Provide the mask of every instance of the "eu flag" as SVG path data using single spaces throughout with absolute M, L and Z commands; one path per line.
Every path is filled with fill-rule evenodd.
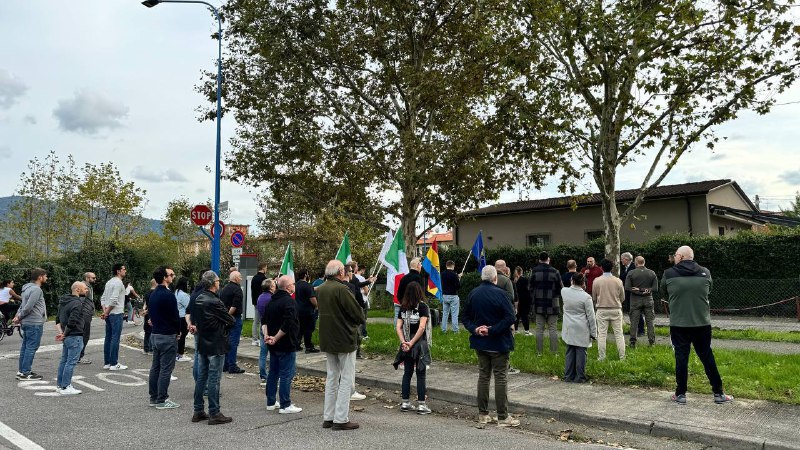
M 482 272 L 482 269 L 487 265 L 485 255 L 482 236 L 482 232 L 480 230 L 472 247 L 471 253 L 476 260 L 478 268 L 478 272 Z

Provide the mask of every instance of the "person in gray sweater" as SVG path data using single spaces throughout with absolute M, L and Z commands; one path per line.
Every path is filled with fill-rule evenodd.
M 21 325 L 22 339 L 19 361 L 18 371 L 16 375 L 16 380 L 41 380 L 42 376 L 32 372 L 31 368 L 35 354 L 40 345 L 43 329 L 47 316 L 44 295 L 41 287 L 47 280 L 47 272 L 39 267 L 31 270 L 30 281 L 23 286 L 21 292 L 22 302 L 12 322 L 16 325 Z
M 564 287 L 561 291 L 563 306 L 562 339 L 567 344 L 564 381 L 582 383 L 587 381 L 585 370 L 587 355 L 587 350 L 591 345 L 591 341 L 597 338 L 597 328 L 592 298 L 584 289 L 585 277 L 582 273 L 576 273 L 571 277 L 571 287 Z

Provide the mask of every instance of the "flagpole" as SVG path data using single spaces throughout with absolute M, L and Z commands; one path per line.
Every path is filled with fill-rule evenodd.
M 465 269 L 470 257 L 472 256 L 472 250 L 470 250 L 468 255 L 465 261 L 465 263 L 460 274 L 462 277 L 465 270 Z
M 375 284 L 377 280 L 376 278 L 369 286 L 367 294 L 366 295 L 368 299 L 369 297 L 371 290 Z M 383 268 L 385 266 L 381 265 L 378 269 L 378 272 L 373 275 L 373 276 L 377 277 Z

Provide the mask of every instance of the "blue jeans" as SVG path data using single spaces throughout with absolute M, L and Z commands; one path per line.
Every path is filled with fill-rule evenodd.
M 63 389 L 71 384 L 73 373 L 83 347 L 83 335 L 72 335 L 64 338 L 63 343 L 62 355 L 58 369 L 57 382 L 57 386 Z
M 207 387 L 209 404 L 208 411 L 209 415 L 214 416 L 220 413 L 219 394 L 220 381 L 225 355 L 210 355 L 196 354 L 196 359 L 198 361 L 198 377 L 196 381 L 194 393 L 194 412 L 202 412 L 205 408 L 203 395 Z
M 291 405 L 290 393 L 292 380 L 296 372 L 296 352 L 278 352 L 270 350 L 269 370 L 266 389 L 267 406 L 275 404 L 278 387 L 278 379 L 280 379 L 280 409 L 286 408 Z
M 104 354 L 104 365 L 118 365 L 119 347 L 123 322 L 123 316 L 122 312 L 117 314 L 111 314 L 106 318 L 105 329 Z
M 459 331 L 458 321 L 460 305 L 460 300 L 458 295 L 443 295 L 442 299 L 443 315 L 442 313 L 441 329 L 443 332 L 447 331 L 448 316 L 451 320 L 452 329 L 455 333 Z
M 260 380 L 267 380 L 267 362 L 269 361 L 268 346 L 264 343 L 264 339 L 263 332 L 262 333 L 260 327 L 258 335 L 262 338 L 259 341 L 260 350 L 259 363 L 259 370 Z
M 43 324 L 23 324 L 20 329 L 22 333 L 22 340 L 19 361 L 19 372 L 26 375 L 31 373 L 31 368 L 34 356 L 40 345 L 43 332 Z
M 235 322 L 230 331 L 229 339 L 230 347 L 229 351 L 225 356 L 223 371 L 226 371 L 237 367 L 237 355 L 243 324 L 242 315 L 235 317 Z

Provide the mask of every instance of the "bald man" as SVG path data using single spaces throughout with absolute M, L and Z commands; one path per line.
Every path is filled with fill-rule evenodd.
M 671 399 L 679 405 L 685 405 L 687 401 L 686 396 L 688 376 L 688 365 L 691 346 L 694 346 L 695 352 L 702 363 L 714 394 L 714 402 L 718 404 L 731 402 L 733 397 L 724 393 L 721 377 L 716 364 L 711 346 L 712 329 L 711 324 L 709 296 L 712 286 L 712 278 L 709 270 L 695 262 L 693 250 L 687 246 L 681 246 L 674 254 L 674 266 L 665 271 L 660 284 L 662 294 L 669 302 L 670 333 L 675 352 L 676 368 L 676 390 Z
M 80 390 L 74 388 L 71 384 L 74 369 L 78 361 L 83 345 L 83 339 L 84 327 L 89 326 L 85 319 L 84 306 L 84 298 L 88 290 L 87 286 L 82 281 L 75 281 L 71 287 L 71 294 L 62 296 L 59 300 L 58 313 L 56 319 L 56 327 L 57 331 L 56 340 L 63 343 L 61 360 L 58 368 L 57 383 L 57 393 L 61 395 L 72 395 L 81 394 Z
M 229 313 L 235 320 L 233 327 L 230 329 L 229 340 L 230 347 L 225 359 L 223 367 L 223 371 L 232 374 L 240 374 L 246 371 L 237 365 L 237 354 L 242 331 L 243 291 L 241 284 L 242 277 L 241 273 L 237 271 L 232 271 L 229 276 L 229 281 L 221 291 L 219 296 L 224 305 L 228 308 Z
M 276 290 L 266 307 L 261 321 L 263 334 L 270 354 L 266 390 L 266 408 L 269 412 L 279 407 L 279 414 L 291 414 L 300 413 L 302 409 L 292 404 L 290 395 L 292 380 L 296 371 L 296 353 L 300 346 L 300 330 L 297 307 L 295 301 L 291 296 L 295 291 L 295 278 L 290 275 L 285 275 L 278 278 Z M 278 397 L 278 384 L 280 380 L 280 391 Z

